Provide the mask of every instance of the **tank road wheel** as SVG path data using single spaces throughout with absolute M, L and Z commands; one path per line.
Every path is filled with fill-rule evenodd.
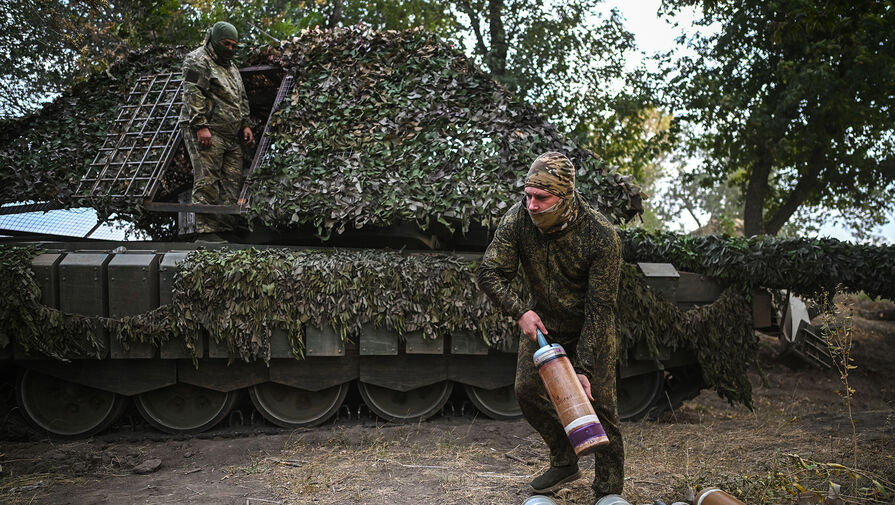
M 32 370 L 26 370 L 19 375 L 16 391 L 18 403 L 27 421 L 34 426 L 55 436 L 63 438 L 88 437 L 104 430 L 117 420 L 126 406 L 126 398 L 116 393 L 104 391 L 60 379 Z
M 617 390 L 618 412 L 620 419 L 626 421 L 638 420 L 650 413 L 654 406 L 661 399 L 664 383 L 664 372 L 660 370 L 649 372 L 617 380 Z
M 359 390 L 363 400 L 370 410 L 383 419 L 394 422 L 407 423 L 422 421 L 437 413 L 446 403 L 453 389 L 453 383 L 449 381 L 444 381 L 403 392 L 358 381 Z
M 140 394 L 135 397 L 135 405 L 142 416 L 149 424 L 162 431 L 174 434 L 196 434 L 212 428 L 230 412 L 237 398 L 237 392 L 221 392 L 184 383 L 178 383 L 167 387 Z
M 344 383 L 319 391 L 311 391 L 271 382 L 254 385 L 249 390 L 252 403 L 265 419 L 280 427 L 291 428 L 315 426 L 323 423 L 336 413 L 343 402 L 349 388 L 349 383 Z
M 515 396 L 514 385 L 510 385 L 490 390 L 468 385 L 464 385 L 465 392 L 470 400 L 480 412 L 493 419 L 500 420 L 506 420 L 515 419 L 521 417 L 522 413 Z

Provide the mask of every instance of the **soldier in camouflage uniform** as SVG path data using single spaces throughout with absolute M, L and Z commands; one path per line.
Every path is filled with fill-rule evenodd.
M 616 357 L 615 310 L 620 267 L 620 241 L 607 219 L 588 205 L 574 188 L 575 170 L 567 156 L 550 152 L 535 159 L 525 180 L 525 201 L 515 204 L 503 217 L 478 269 L 478 284 L 502 310 L 514 318 L 527 338 L 521 338 L 518 353 L 515 392 L 525 418 L 540 434 L 550 449 L 550 468 L 530 483 L 536 492 L 547 492 L 580 477 L 576 455 L 534 366 L 532 356 L 536 348 L 536 329 L 540 329 L 548 339 L 564 347 L 611 443 L 596 450 L 593 488 L 597 499 L 606 494 L 621 494 L 623 486 L 624 452 L 616 402 Z M 510 286 L 520 263 L 531 294 L 529 300 L 523 300 Z
M 183 62 L 183 103 L 180 120 L 184 141 L 193 166 L 194 181 L 192 203 L 209 204 L 236 204 L 243 182 L 243 146 L 238 136 L 247 143 L 253 142 L 253 134 L 249 126 L 249 102 L 238 70 L 231 60 L 237 46 L 238 34 L 234 26 L 225 22 L 217 22 L 207 34 L 204 45 L 189 53 Z M 231 230 L 236 226 L 233 218 L 196 213 L 196 229 L 200 236 Z

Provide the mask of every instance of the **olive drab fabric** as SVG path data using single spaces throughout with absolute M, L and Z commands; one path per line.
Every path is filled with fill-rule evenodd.
M 217 47 L 219 40 L 236 37 L 235 28 L 226 23 L 217 23 L 208 33 L 205 44 L 189 53 L 183 62 L 183 105 L 181 109 L 180 122 L 186 148 L 192 162 L 194 179 L 192 203 L 215 204 L 236 204 L 243 184 L 243 145 L 238 138 L 245 127 L 249 126 L 249 102 L 237 67 L 227 59 L 222 58 L 211 46 Z M 198 234 L 232 230 L 236 221 L 233 217 L 196 213 L 196 226 Z M 212 133 L 212 145 L 207 148 L 197 143 L 197 131 L 207 127 Z
M 563 154 L 556 152 L 549 152 L 539 156 L 532 164 L 525 180 L 524 186 L 538 188 L 561 198 L 556 204 L 545 210 L 535 213 L 530 212 L 530 216 L 534 224 L 544 233 L 553 233 L 563 230 L 576 219 L 578 208 L 575 196 L 575 169 L 570 160 Z
M 188 127 L 183 127 L 183 133 L 186 149 L 192 163 L 194 179 L 192 197 L 192 203 L 215 205 L 222 204 L 236 204 L 243 184 L 243 146 L 234 136 L 222 137 L 212 133 L 212 145 L 206 148 L 199 145 L 196 139 L 196 133 Z M 213 215 L 197 213 L 195 217 L 197 233 L 210 233 L 236 230 L 237 218 L 229 215 Z
M 249 104 L 239 72 L 235 65 L 230 62 L 222 64 L 216 54 L 210 50 L 208 45 L 204 45 L 185 56 L 183 67 L 183 104 L 180 117 L 180 124 L 188 126 L 195 130 L 207 127 L 216 135 L 225 136 L 236 136 L 244 127 L 249 126 Z
M 213 25 L 206 38 L 206 45 L 210 45 L 222 63 L 227 63 L 236 51 L 220 44 L 221 40 L 229 39 L 238 43 L 238 33 L 235 27 L 229 23 L 220 21 Z
M 549 234 L 542 233 L 531 220 L 524 202 L 516 203 L 503 217 L 478 269 L 478 284 L 503 311 L 518 320 L 527 310 L 535 310 L 547 329 L 549 341 L 563 345 L 577 373 L 586 375 L 590 381 L 595 401 L 593 405 L 610 441 L 595 453 L 597 471 L 593 486 L 597 496 L 609 493 L 621 494 L 623 484 L 624 450 L 617 411 L 615 381 L 617 354 L 615 316 L 621 259 L 620 240 L 607 219 L 592 208 L 577 194 L 572 192 L 579 214 L 565 229 Z M 541 434 L 551 451 L 551 463 L 559 466 L 572 463 L 577 459 L 536 372 L 531 358 L 536 345 L 522 335 L 517 362 L 516 395 L 527 421 Z M 510 286 L 520 263 L 529 289 L 529 299 L 523 300 Z

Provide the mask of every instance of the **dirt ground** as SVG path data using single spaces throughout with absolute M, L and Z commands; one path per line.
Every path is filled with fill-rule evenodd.
M 21 422 L 14 410 L 0 417 L 0 503 L 17 504 L 355 504 L 521 504 L 530 494 L 527 482 L 546 467 L 545 445 L 525 421 L 493 421 L 480 416 L 458 396 L 453 410 L 416 426 L 384 424 L 365 414 L 344 416 L 314 430 L 284 431 L 236 415 L 231 424 L 194 438 L 172 437 L 123 422 L 109 433 L 88 440 L 64 442 L 35 438 L 16 428 Z M 797 495 L 805 491 L 801 503 L 819 503 L 810 491 L 828 492 L 829 480 L 840 485 L 848 503 L 895 503 L 895 332 L 895 322 L 866 320 L 856 315 L 841 322 L 854 329 L 851 351 L 856 368 L 849 371 L 849 386 L 855 390 L 850 414 L 841 394 L 846 389 L 838 371 L 796 366 L 777 357 L 781 347 L 777 339 L 761 339 L 762 373 L 753 373 L 755 410 L 730 406 L 709 390 L 658 421 L 625 423 L 626 469 L 625 497 L 636 505 L 662 500 L 667 503 L 686 499 L 694 486 L 718 485 L 750 503 L 797 503 Z M 568 485 L 552 497 L 559 504 L 593 504 L 588 477 Z M 583 475 L 593 477 L 593 458 L 582 459 Z M 866 309 L 873 302 L 851 300 Z M 142 465 L 149 474 L 134 473 Z

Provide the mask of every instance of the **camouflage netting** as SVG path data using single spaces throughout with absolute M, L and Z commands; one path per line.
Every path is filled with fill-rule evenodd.
M 119 320 L 73 316 L 38 304 L 39 292 L 27 267 L 34 249 L 1 247 L 0 275 L 9 296 L 0 299 L 0 316 L 5 321 L 25 321 L 29 323 L 6 325 L 7 336 L 24 347 L 60 358 L 98 354 L 100 342 L 90 339 L 95 325 L 101 325 L 123 343 L 152 341 L 155 346 L 172 339 L 183 339 L 192 350 L 203 331 L 230 350 L 232 358 L 269 360 L 271 333 L 275 327 L 286 332 L 296 357 L 303 356 L 304 328 L 331 326 L 344 338 L 356 340 L 363 325 L 372 324 L 402 334 L 419 331 L 428 339 L 467 330 L 494 345 L 513 338 L 519 333 L 514 321 L 500 313 L 475 287 L 476 261 L 446 254 L 406 254 L 392 251 L 252 249 L 193 252 L 177 269 L 172 304 L 144 314 Z M 747 301 L 732 289 L 710 306 L 685 312 L 650 290 L 633 265 L 624 265 L 620 285 L 617 331 L 621 342 L 621 360 L 638 342 L 646 342 L 655 357 L 662 346 L 673 349 L 691 349 L 696 352 L 707 383 L 729 401 L 751 405 L 751 391 L 746 372 L 755 359 L 755 339 L 751 332 Z
M 816 298 L 842 290 L 855 292 L 862 291 L 870 296 L 895 299 L 895 245 L 880 245 L 854 244 L 830 238 L 779 238 L 770 236 L 740 237 L 712 236 L 684 236 L 672 233 L 650 233 L 639 229 L 619 232 L 623 245 L 623 258 L 630 262 L 661 262 L 673 264 L 678 270 L 701 273 L 722 283 L 742 287 L 746 292 L 752 287 L 791 290 L 801 296 Z
M 627 221 L 641 210 L 639 188 L 588 152 L 566 139 L 530 105 L 518 99 L 474 65 L 459 51 L 424 31 L 378 32 L 359 27 L 309 32 L 278 47 L 257 47 L 246 50 L 245 64 L 276 64 L 295 76 L 295 89 L 276 113 L 272 128 L 273 147 L 251 186 L 252 202 L 249 218 L 279 230 L 313 224 L 322 236 L 351 227 L 386 226 L 408 220 L 424 227 L 436 221 L 463 231 L 472 223 L 492 224 L 520 194 L 522 177 L 537 154 L 550 150 L 564 151 L 577 164 L 580 191 L 614 221 Z M 34 115 L 0 124 L 0 163 L 11 169 L 0 176 L 0 202 L 55 199 L 72 206 L 72 192 L 96 153 L 116 111 L 139 74 L 178 71 L 186 48 L 153 50 L 127 59 L 81 83 Z M 116 204 L 99 197 L 92 205 L 121 214 L 143 216 L 135 203 Z
M 0 350 L 13 341 L 27 350 L 39 352 L 58 359 L 66 359 L 76 357 L 98 357 L 103 342 L 97 337 L 98 319 L 90 317 L 63 313 L 40 303 L 41 294 L 31 272 L 31 261 L 39 251 L 32 247 L 13 247 L 0 245 L 0 292 L 5 293 L 0 299 L 0 342 Z
M 523 178 L 534 158 L 546 151 L 564 151 L 578 167 L 578 189 L 605 214 L 615 221 L 626 221 L 640 211 L 639 190 L 626 178 L 608 169 L 598 158 L 566 139 L 530 105 L 514 97 L 454 48 L 423 31 L 377 32 L 355 27 L 330 31 L 311 31 L 269 52 L 265 59 L 285 66 L 295 77 L 295 89 L 271 121 L 272 153 L 253 186 L 252 215 L 277 229 L 290 224 L 313 224 L 323 236 L 350 227 L 385 226 L 402 221 L 414 221 L 424 228 L 432 221 L 466 230 L 471 223 L 492 225 L 520 195 Z
M 155 49 L 133 55 L 85 81 L 75 83 L 73 87 L 53 102 L 29 116 L 0 122 L 0 164 L 4 169 L 0 174 L 0 204 L 27 200 L 44 201 L 58 201 L 72 205 L 72 194 L 90 162 L 94 159 L 112 122 L 117 116 L 118 108 L 141 74 L 179 71 L 186 48 Z
M 683 312 L 673 303 L 650 289 L 634 265 L 624 263 L 621 271 L 617 315 L 617 330 L 622 349 L 628 350 L 644 342 L 653 357 L 660 355 L 660 346 L 670 350 L 687 349 L 695 352 L 706 384 L 731 403 L 738 402 L 751 407 L 751 386 L 746 372 L 757 364 L 757 338 L 752 332 L 751 305 L 747 296 L 737 287 L 728 287 L 717 300 L 710 304 Z M 627 351 L 620 353 L 620 359 L 625 360 Z

